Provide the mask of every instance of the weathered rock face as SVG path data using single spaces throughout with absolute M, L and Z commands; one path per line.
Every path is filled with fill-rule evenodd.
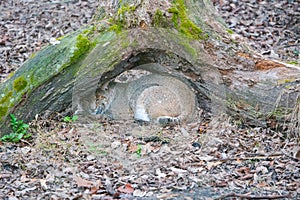
M 249 53 L 247 46 L 239 45 L 235 39 L 226 32 L 226 28 L 215 19 L 216 15 L 208 1 L 165 1 L 167 6 L 161 10 L 150 9 L 150 14 L 143 11 L 152 4 L 156 6 L 155 0 L 150 2 L 121 1 L 116 5 L 112 2 L 105 2 L 106 7 L 99 11 L 100 20 L 95 22 L 93 26 L 86 28 L 64 38 L 57 44 L 44 49 L 33 58 L 27 61 L 23 67 L 11 78 L 0 86 L 0 116 L 3 123 L 1 127 L 3 135 L 7 126 L 6 117 L 10 112 L 27 121 L 33 119 L 36 114 L 47 116 L 52 115 L 58 112 L 70 115 L 76 112 L 82 115 L 106 114 L 116 118 L 133 118 L 147 120 L 159 121 L 160 117 L 167 117 L 167 121 L 176 121 L 179 117 L 188 123 L 193 116 L 199 117 L 199 110 L 206 115 L 219 116 L 223 113 L 229 113 L 245 123 L 249 122 L 254 125 L 268 125 L 268 120 L 274 120 L 276 126 L 287 122 L 299 121 L 298 103 L 299 95 L 299 85 L 297 79 L 300 74 L 299 69 L 290 67 L 270 61 L 269 63 Z M 152 83 L 144 86 L 143 81 L 136 80 L 132 82 L 109 84 L 117 81 L 130 70 L 141 70 L 155 77 L 160 77 L 158 81 L 152 82 L 145 76 L 140 79 Z M 115 95 L 103 94 L 109 96 L 107 102 L 96 101 L 100 93 L 106 87 L 120 91 Z M 166 106 L 156 105 L 163 113 L 157 115 L 153 101 L 162 102 L 166 105 L 174 105 L 171 110 Z M 125 115 L 118 115 L 118 104 L 124 104 Z M 156 93 L 160 91 L 169 97 L 162 99 Z M 180 92 L 174 92 L 177 84 L 181 87 Z M 101 15 L 101 11 L 111 12 L 113 17 L 108 14 Z M 119 101 L 123 93 L 125 101 Z M 141 88 L 135 86 L 131 91 L 132 85 L 141 85 Z M 165 82 L 160 82 L 163 75 Z M 135 106 L 141 104 L 145 107 Z M 294 131 L 298 128 L 296 124 Z M 120 9 L 115 10 L 114 6 Z

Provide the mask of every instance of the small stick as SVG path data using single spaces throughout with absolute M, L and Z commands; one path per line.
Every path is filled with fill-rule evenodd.
M 217 159 L 207 160 L 210 162 L 225 162 L 229 161 L 242 160 L 247 160 L 260 159 L 258 160 L 263 159 L 272 159 L 276 158 L 281 157 L 284 155 L 282 154 L 275 154 L 266 156 L 261 156 L 245 157 L 241 157 L 229 158 L 221 159 Z
M 290 193 L 285 195 L 278 195 L 262 196 L 258 196 L 242 194 L 230 193 L 228 194 L 222 195 L 219 197 L 214 199 L 214 200 L 223 199 L 229 197 L 237 197 L 249 199 L 278 199 L 287 198 L 291 198 L 291 194 Z

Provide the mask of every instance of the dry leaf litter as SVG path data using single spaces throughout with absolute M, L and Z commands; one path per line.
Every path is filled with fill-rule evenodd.
M 0 199 L 114 199 L 118 198 L 127 199 L 237 199 L 241 198 L 300 199 L 300 177 L 299 146 L 296 139 L 288 138 L 285 134 L 268 129 L 240 127 L 228 120 L 213 126 L 205 121 L 185 126 L 164 127 L 142 126 L 133 122 L 109 122 L 99 120 L 89 124 L 63 123 L 61 118 L 55 120 L 38 118 L 31 123 L 32 140 L 18 144 L 0 143 Z M 57 38 L 76 29 L 89 21 L 99 2 L 93 0 L 85 1 L 38 1 L 24 0 L 14 1 L 2 0 L 0 4 L 0 61 L 1 78 L 18 68 L 31 54 L 50 42 L 51 38 Z M 278 55 L 280 58 L 293 61 L 299 59 L 298 52 L 299 26 L 294 25 L 299 23 L 299 6 L 297 1 L 274 1 L 266 6 L 266 1 L 225 1 L 215 1 L 216 7 L 222 10 L 223 17 L 234 31 L 243 35 L 243 29 L 255 38 L 252 45 L 266 54 Z M 257 30 L 258 22 L 246 24 L 246 19 L 233 19 L 230 13 L 247 18 L 253 18 L 250 13 L 256 13 L 255 16 L 273 16 L 273 27 L 265 23 Z M 282 19 L 283 23 L 290 20 L 293 24 L 277 26 L 277 18 Z M 271 38 L 273 42 L 266 45 L 264 37 Z M 271 36 L 266 34 L 275 30 L 279 33 Z M 289 15 L 296 16 L 291 21 Z

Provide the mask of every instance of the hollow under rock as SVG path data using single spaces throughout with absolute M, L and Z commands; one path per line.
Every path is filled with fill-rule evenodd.
M 148 63 L 133 67 L 132 69 L 126 70 L 116 75 L 109 79 L 104 79 L 99 81 L 96 88 L 82 95 L 75 107 L 75 113 L 80 115 L 94 117 L 103 117 L 112 120 L 134 120 L 139 122 L 163 125 L 189 123 L 201 120 L 205 110 L 206 116 L 209 111 L 208 97 L 203 98 L 204 94 L 199 89 L 196 83 L 201 84 L 201 78 L 194 80 L 187 76 L 180 70 L 168 70 L 168 68 L 178 68 L 175 66 L 167 67 L 163 66 L 158 63 Z M 102 77 L 111 77 L 112 71 L 107 74 L 102 75 Z

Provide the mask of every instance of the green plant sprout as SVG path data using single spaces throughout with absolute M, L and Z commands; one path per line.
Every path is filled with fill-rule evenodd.
M 31 137 L 31 134 L 29 133 L 27 133 L 27 131 L 29 127 L 29 125 L 24 123 L 23 120 L 17 120 L 17 119 L 14 114 L 10 114 L 10 119 L 11 117 L 10 123 L 11 127 L 13 131 L 13 132 L 0 138 L 1 141 L 6 142 L 14 142 L 16 143 L 22 140 L 23 139 L 27 139 Z
M 79 118 L 77 117 L 79 116 L 75 115 L 71 117 L 69 116 L 67 116 L 63 118 L 63 121 L 69 123 L 74 122 Z
M 142 145 L 140 144 L 136 145 L 138 146 L 138 148 L 135 153 L 136 153 L 139 158 L 142 156 Z

